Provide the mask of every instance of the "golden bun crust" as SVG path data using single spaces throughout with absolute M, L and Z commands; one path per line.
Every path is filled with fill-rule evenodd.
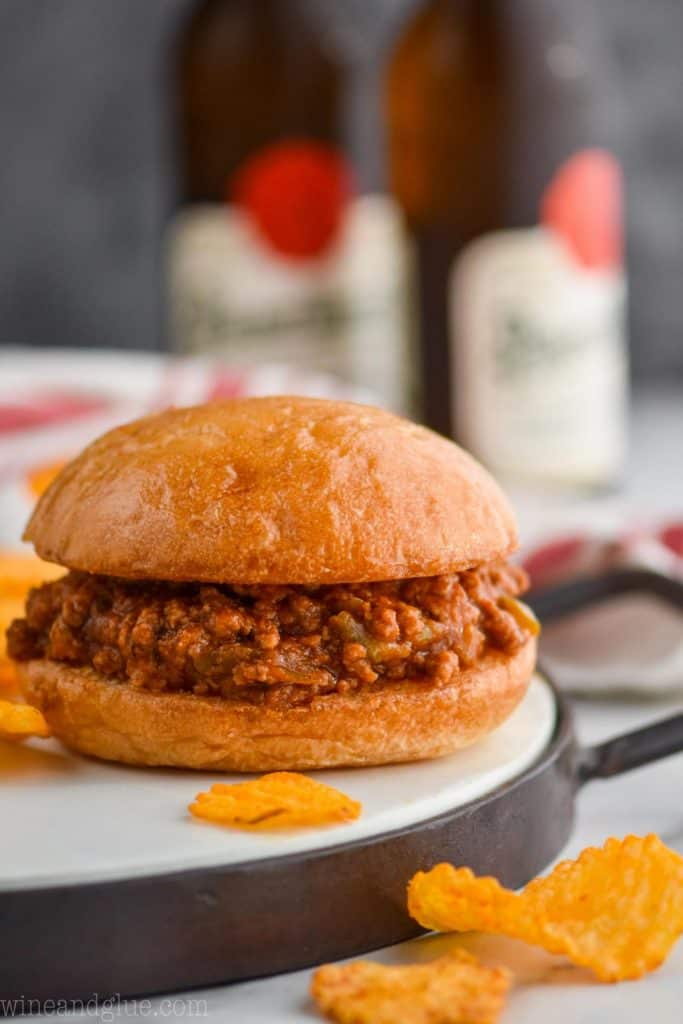
M 532 637 L 512 658 L 494 654 L 475 668 L 462 672 L 455 684 L 438 688 L 416 681 L 389 684 L 377 692 L 327 696 L 308 707 L 295 707 L 283 710 L 182 693 L 154 693 L 104 679 L 90 669 L 72 667 L 52 661 L 38 660 L 18 665 L 26 700 L 42 710 L 54 734 L 72 749 L 88 755 L 129 764 L 237 772 L 256 772 L 370 765 L 410 761 L 442 756 L 471 744 L 502 724 L 526 693 L 535 662 L 536 644 Z
M 76 569 L 122 577 L 258 584 L 307 584 L 383 580 L 450 573 L 509 554 L 517 545 L 515 520 L 508 502 L 489 474 L 453 442 L 376 407 L 296 396 L 228 400 L 185 409 L 171 409 L 115 429 L 101 437 L 64 468 L 40 500 L 24 534 L 42 558 Z

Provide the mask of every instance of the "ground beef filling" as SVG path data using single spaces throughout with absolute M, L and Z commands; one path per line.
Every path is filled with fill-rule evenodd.
M 278 706 L 306 703 L 329 692 L 347 693 L 362 687 L 376 688 L 390 681 L 420 678 L 428 685 L 444 685 L 491 650 L 513 654 L 534 630 L 532 621 L 514 598 L 527 587 L 523 571 L 499 561 L 454 575 L 386 582 L 320 586 L 235 586 L 139 582 L 75 572 L 30 591 L 24 619 L 14 621 L 8 633 L 8 653 L 17 660 L 45 658 L 93 668 L 100 674 L 154 691 L 185 691 Z

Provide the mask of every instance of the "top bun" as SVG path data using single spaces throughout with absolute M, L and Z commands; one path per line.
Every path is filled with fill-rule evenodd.
M 298 397 L 269 397 L 228 400 L 155 414 L 107 432 L 61 471 L 39 502 L 24 534 L 42 558 L 76 569 L 122 577 L 252 584 L 304 584 L 373 581 L 450 573 L 508 555 L 516 545 L 515 519 L 504 496 L 488 473 L 457 445 L 430 431 L 380 409 L 344 402 Z

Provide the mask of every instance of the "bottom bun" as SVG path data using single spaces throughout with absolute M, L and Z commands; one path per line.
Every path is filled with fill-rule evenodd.
M 86 668 L 76 668 L 50 660 L 35 660 L 19 666 L 25 699 L 42 711 L 55 735 L 74 751 L 128 764 L 242 772 L 255 772 L 385 764 L 443 756 L 469 745 L 499 726 L 512 712 L 526 692 L 535 662 L 536 644 L 532 638 L 512 656 L 492 655 L 476 667 L 461 672 L 453 684 L 437 687 L 418 681 L 396 682 L 372 692 L 358 691 L 350 695 L 334 694 L 319 698 L 310 705 L 282 709 L 186 693 L 153 692 L 109 680 Z

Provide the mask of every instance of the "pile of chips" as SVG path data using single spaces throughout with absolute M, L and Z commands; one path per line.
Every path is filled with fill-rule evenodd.
M 207 792 L 200 793 L 188 809 L 194 816 L 216 823 L 244 829 L 282 829 L 343 823 L 357 818 L 361 812 L 361 805 L 336 789 L 295 772 L 274 772 L 253 780 L 231 785 L 217 783 Z
M 18 694 L 18 681 L 15 664 L 7 656 L 6 632 L 12 621 L 24 615 L 25 603 L 29 590 L 64 574 L 64 568 L 44 561 L 31 552 L 0 550 L 0 697 L 14 699 Z M 39 710 L 20 704 L 15 704 L 6 699 L 0 699 L 0 740 L 20 740 L 35 736 L 44 738 L 50 735 L 47 724 Z M 32 498 L 39 497 L 57 474 L 61 464 L 40 467 L 27 476 L 26 489 Z
M 61 567 L 45 562 L 30 552 L 0 549 L 0 692 L 16 689 L 17 679 L 14 665 L 7 656 L 6 645 L 6 630 L 14 619 L 23 616 L 26 597 L 30 589 L 64 574 L 65 570 Z M 56 476 L 62 463 L 39 466 L 27 474 L 23 488 L 31 500 L 39 497 Z
M 576 861 L 563 861 L 546 877 L 533 880 L 518 894 L 505 889 L 493 878 L 476 878 L 468 868 L 457 868 L 444 863 L 425 873 L 419 871 L 408 885 L 408 912 L 425 928 L 440 931 L 481 931 L 514 937 L 557 954 L 564 954 L 575 963 L 589 968 L 604 982 L 638 978 L 662 964 L 683 929 L 683 858 L 665 846 L 655 834 L 644 837 L 629 836 L 622 840 L 609 839 L 602 848 L 586 848 Z
M 0 741 L 15 741 L 35 736 L 44 738 L 50 735 L 48 727 L 42 714 L 35 708 L 13 702 L 17 695 L 17 679 L 15 665 L 7 656 L 5 632 L 14 618 L 23 616 L 26 597 L 29 590 L 47 580 L 56 578 L 64 573 L 63 568 L 44 562 L 35 555 L 0 550 Z
M 408 912 L 425 928 L 438 931 L 480 931 L 512 937 L 568 957 L 575 964 L 589 968 L 601 981 L 610 982 L 639 978 L 662 963 L 683 931 L 683 858 L 665 846 L 655 834 L 642 838 L 631 835 L 621 840 L 610 838 L 602 848 L 588 848 L 574 861 L 561 861 L 549 875 L 531 881 L 519 894 L 506 889 L 493 877 L 476 877 L 471 870 L 442 863 L 428 872 L 417 872 L 408 886 Z M 318 969 L 313 978 L 310 992 L 323 1013 L 340 1024 L 386 1024 L 399 1020 L 404 1024 L 493 1024 L 499 1017 L 512 976 L 503 968 L 483 967 L 467 952 L 459 950 L 426 964 L 392 967 L 362 961 Z
M 13 619 L 23 616 L 26 597 L 31 588 L 64 574 L 65 570 L 61 567 L 43 561 L 34 555 L 0 550 L 0 692 L 14 691 L 16 684 L 16 674 L 14 664 L 7 658 L 5 633 Z

